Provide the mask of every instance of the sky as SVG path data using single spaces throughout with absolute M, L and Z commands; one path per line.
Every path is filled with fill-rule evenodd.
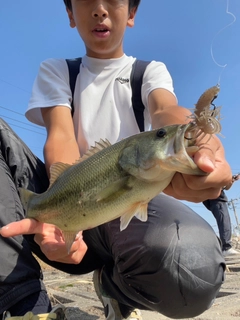
M 142 0 L 137 15 L 134 28 L 128 28 L 125 35 L 124 46 L 125 53 L 144 60 L 157 60 L 165 63 L 173 79 L 175 91 L 180 105 L 191 109 L 204 91 L 220 82 L 220 92 L 215 102 L 216 106 L 222 106 L 221 113 L 222 136 L 220 138 L 224 146 L 227 159 L 232 169 L 233 174 L 240 172 L 240 74 L 240 0 Z M 0 8 L 0 116 L 7 122 L 38 157 L 42 158 L 42 150 L 46 137 L 45 129 L 34 125 L 27 121 L 24 115 L 31 92 L 33 82 L 37 74 L 41 61 L 48 58 L 73 58 L 85 55 L 85 48 L 76 30 L 70 28 L 64 5 L 62 0 L 12 0 L 2 2 Z M 226 194 L 233 204 L 240 222 L 240 182 L 238 180 Z M 186 203 L 207 220 L 217 233 L 216 221 L 211 214 L 202 204 Z M 229 210 L 233 229 L 238 225 L 231 205 Z

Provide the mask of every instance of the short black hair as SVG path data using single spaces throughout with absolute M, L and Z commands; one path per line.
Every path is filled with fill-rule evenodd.
M 131 9 L 135 7 L 138 8 L 139 5 L 141 0 L 129 0 L 129 9 Z M 65 5 L 68 9 L 72 10 L 72 7 L 71 0 L 63 0 L 65 4 Z

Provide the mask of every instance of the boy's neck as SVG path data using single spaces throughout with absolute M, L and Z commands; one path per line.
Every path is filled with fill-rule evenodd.
M 127 56 L 123 53 L 121 56 L 117 57 L 111 57 L 107 58 L 97 57 L 89 55 L 86 53 L 86 55 L 85 55 L 87 58 L 99 60 L 119 60 L 125 56 Z
M 95 52 L 91 50 L 88 49 L 90 48 L 86 48 L 86 55 L 91 58 L 102 59 L 114 59 L 121 58 L 124 54 L 124 52 L 122 46 L 121 46 L 110 52 L 106 52 L 99 50 L 100 52 Z

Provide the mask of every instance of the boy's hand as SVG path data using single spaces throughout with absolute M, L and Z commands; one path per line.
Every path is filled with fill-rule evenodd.
M 204 141 L 200 141 L 199 145 L 200 149 L 194 156 L 194 161 L 200 169 L 209 174 L 205 176 L 196 176 L 177 173 L 174 176 L 171 182 L 163 192 L 178 199 L 194 202 L 201 202 L 208 199 L 215 199 L 219 196 L 222 189 L 231 182 L 232 176 L 230 167 L 225 158 L 223 145 L 216 136 L 212 136 L 210 140 L 208 140 L 209 136 L 206 136 Z
M 69 254 L 62 234 L 60 229 L 53 225 L 39 222 L 33 219 L 24 219 L 17 222 L 13 222 L 1 228 L 0 233 L 3 237 L 10 237 L 25 234 L 35 234 L 34 240 L 40 247 L 42 251 L 46 256 L 49 260 L 63 263 L 72 264 L 76 264 L 80 263 L 84 256 L 88 248 L 82 238 L 82 232 L 78 233 L 75 240 L 72 245 Z

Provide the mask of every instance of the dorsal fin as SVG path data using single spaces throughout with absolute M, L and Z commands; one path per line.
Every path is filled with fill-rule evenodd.
M 65 170 L 71 166 L 72 165 L 64 163 L 58 162 L 53 164 L 52 164 L 50 168 L 50 184 L 49 188 L 56 180 Z
M 78 160 L 73 164 L 75 164 L 79 163 L 87 159 L 91 156 L 98 153 L 100 151 L 112 145 L 111 144 L 106 138 L 105 140 L 101 139 L 99 142 L 95 142 L 95 146 L 91 146 L 89 150 L 87 150 L 85 154 Z
M 106 138 L 105 140 L 101 139 L 99 142 L 95 142 L 95 146 L 91 146 L 89 150 L 88 150 L 84 156 L 89 154 L 89 156 L 95 154 L 104 149 L 112 145 L 111 144 Z
M 108 147 L 112 145 L 111 144 L 107 139 L 105 140 L 101 139 L 99 142 L 95 142 L 95 146 L 90 147 L 90 149 L 79 159 L 74 163 L 72 164 L 74 165 L 80 163 L 85 160 L 89 158 L 91 156 Z M 63 172 L 72 165 L 64 163 L 58 162 L 51 165 L 50 170 L 50 187 Z

